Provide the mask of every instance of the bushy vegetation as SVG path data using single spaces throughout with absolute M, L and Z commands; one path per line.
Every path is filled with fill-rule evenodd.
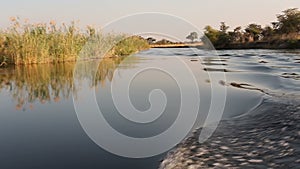
M 22 64 L 51 63 L 71 61 L 77 61 L 79 53 L 87 42 L 92 38 L 102 38 L 103 42 L 109 42 L 121 40 L 114 49 L 109 52 L 110 56 L 115 56 L 128 55 L 132 53 L 149 47 L 147 41 L 138 37 L 130 37 L 128 38 L 124 35 L 104 35 L 98 32 L 93 27 L 87 27 L 87 31 L 83 32 L 73 22 L 69 25 L 63 24 L 59 26 L 53 21 L 48 24 L 30 24 L 25 21 L 22 24 L 18 18 L 11 18 L 12 26 L 4 30 L 0 30 L 0 65 L 9 64 L 14 64 L 18 65 Z
M 300 11 L 296 8 L 291 8 L 293 9 L 288 9 L 282 12 L 282 14 L 277 15 L 277 21 L 272 23 L 264 27 L 258 24 L 254 23 L 249 24 L 243 31 L 241 26 L 236 27 L 233 31 L 228 31 L 229 27 L 224 23 L 226 22 L 221 22 L 220 29 L 215 29 L 210 26 L 206 26 L 204 32 L 206 36 L 216 47 L 220 47 L 225 46 L 229 44 L 248 43 L 255 42 L 269 42 L 269 43 L 285 41 L 291 43 L 291 45 L 295 45 L 300 38 Z M 202 37 L 202 39 L 205 43 L 205 37 Z
M 138 36 L 133 36 L 129 38 L 126 38 L 117 43 L 117 44 L 113 49 L 112 51 L 114 55 L 119 56 L 129 55 L 133 53 L 135 53 L 141 50 L 143 50 L 149 48 L 149 46 L 148 41 Z

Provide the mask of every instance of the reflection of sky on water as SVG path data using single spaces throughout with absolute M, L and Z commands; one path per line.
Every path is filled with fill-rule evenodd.
M 47 168 L 64 168 L 115 167 L 132 168 L 132 166 L 140 168 L 157 168 L 161 156 L 140 160 L 131 160 L 115 156 L 103 150 L 97 146 L 86 136 L 77 119 L 70 94 L 76 94 L 76 89 L 72 89 L 73 65 L 63 65 L 55 67 L 41 66 L 29 66 L 25 68 L 15 68 L 14 73 L 0 69 L 1 90 L 0 95 L 0 131 L 1 135 L 0 144 L 1 151 L 0 156 L 3 159 L 0 168 Z M 202 62 L 207 63 L 224 63 L 223 68 L 234 71 L 226 73 L 226 81 L 215 86 L 221 88 L 227 85 L 227 101 L 223 118 L 231 118 L 247 112 L 260 103 L 261 99 L 268 96 L 257 90 L 249 90 L 230 85 L 231 83 L 242 84 L 247 84 L 273 94 L 290 93 L 297 94 L 300 84 L 296 77 L 299 71 L 298 61 L 299 57 L 298 53 L 262 50 L 256 50 L 256 54 L 250 55 L 253 51 L 220 51 L 221 61 L 216 60 L 212 57 L 202 58 L 196 63 L 189 60 L 197 58 L 186 49 L 152 49 L 119 61 L 106 61 L 104 65 L 112 65 L 100 70 L 98 77 L 98 82 L 93 81 L 91 84 L 97 85 L 96 91 L 98 103 L 105 116 L 118 131 L 134 136 L 147 136 L 156 134 L 162 131 L 170 125 L 176 116 L 177 104 L 180 100 L 175 83 L 164 74 L 156 71 L 149 71 L 147 76 L 137 76 L 132 83 L 130 92 L 132 104 L 139 110 L 146 110 L 149 106 L 147 100 L 149 91 L 154 88 L 161 88 L 172 101 L 171 106 L 166 108 L 166 114 L 154 125 L 153 123 L 136 128 L 131 124 L 121 119 L 114 108 L 109 98 L 109 91 L 110 81 L 113 77 L 117 79 L 122 77 L 122 71 L 144 66 L 152 60 L 171 66 L 174 53 L 190 64 L 190 68 L 194 71 L 200 90 L 200 114 L 205 116 L 210 102 L 210 82 L 206 71 L 198 65 Z M 220 68 L 220 64 L 206 64 L 205 66 L 213 68 Z M 197 126 L 203 124 L 203 118 L 199 117 Z M 112 73 L 118 67 L 119 73 L 112 77 Z M 150 130 L 151 125 L 157 126 L 154 130 Z M 17 107 L 19 103 L 24 103 L 21 108 Z M 219 72 L 212 72 L 217 77 Z M 260 63 L 261 59 L 268 63 Z M 12 88 L 5 83 L 11 83 Z M 266 71 L 261 69 L 267 66 Z M 291 77 L 281 77 L 287 75 Z M 142 132 L 143 128 L 147 132 Z M 199 51 L 203 53 L 208 51 Z M 284 65 L 286 67 L 278 67 Z

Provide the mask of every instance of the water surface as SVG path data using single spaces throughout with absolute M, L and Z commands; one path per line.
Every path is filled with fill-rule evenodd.
M 151 49 L 125 58 L 105 59 L 101 61 L 95 77 L 90 79 L 90 87 L 95 90 L 97 101 L 105 118 L 113 128 L 119 132 L 132 137 L 142 138 L 156 135 L 167 129 L 176 119 L 181 100 L 179 87 L 173 77 L 156 69 L 148 70 L 136 76 L 130 85 L 129 94 L 133 106 L 140 111 L 145 111 L 151 107 L 148 98 L 150 92 L 154 89 L 161 89 L 166 95 L 168 102 L 161 117 L 152 123 L 141 124 L 133 123 L 119 114 L 114 104 L 110 93 L 112 79 L 118 82 L 126 72 L 155 63 L 172 67 L 173 63 L 180 58 L 193 72 L 199 87 L 200 99 L 199 115 L 195 127 L 200 127 L 207 116 L 211 100 L 211 85 L 210 76 L 218 77 L 225 73 L 226 80 L 220 78 L 220 82 L 213 87 L 222 89 L 226 87 L 227 91 L 226 105 L 222 119 L 231 119 L 247 114 L 261 104 L 264 99 L 281 98 L 286 95 L 291 95 L 298 99 L 300 88 L 300 51 L 262 50 L 234 50 L 218 51 L 218 56 L 205 50 L 187 49 Z M 78 88 L 73 86 L 74 82 L 73 74 L 75 63 L 52 65 L 34 65 L 4 68 L 0 68 L 0 148 L 1 168 L 102 168 L 157 168 L 164 154 L 144 159 L 132 159 L 116 156 L 104 150 L 98 146 L 86 135 L 79 122 L 74 108 L 72 95 L 76 100 L 84 99 L 77 95 Z M 184 87 L 188 87 L 190 83 L 186 82 Z M 177 78 L 184 76 L 179 73 Z M 82 77 L 83 80 L 90 77 Z

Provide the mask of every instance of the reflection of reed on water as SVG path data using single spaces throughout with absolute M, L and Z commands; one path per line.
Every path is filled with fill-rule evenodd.
M 0 69 L 0 91 L 8 91 L 11 96 L 16 103 L 16 109 L 20 110 L 24 108 L 28 103 L 29 108 L 33 108 L 33 103 L 37 101 L 43 104 L 47 102 L 58 102 L 62 99 L 69 99 L 72 94 L 76 94 L 76 88 L 73 88 L 73 84 L 74 80 L 73 78 L 74 70 L 76 63 L 74 62 L 67 62 L 69 63 L 57 64 L 50 64 L 34 65 L 18 66 L 2 69 Z M 115 70 L 118 66 L 124 59 L 124 57 L 118 57 L 116 58 L 106 58 L 101 60 L 98 67 L 97 71 L 95 71 L 95 76 L 89 75 L 91 77 L 85 77 L 89 74 L 82 72 L 82 78 L 87 78 L 90 80 L 91 88 L 101 84 L 102 87 L 106 81 L 111 81 Z M 86 71 L 90 68 L 86 65 Z

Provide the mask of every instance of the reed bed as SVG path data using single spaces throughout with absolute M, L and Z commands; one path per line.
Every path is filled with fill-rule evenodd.
M 54 63 L 72 61 L 78 61 L 79 55 L 86 43 L 91 42 L 92 39 L 103 46 L 103 43 L 117 44 L 111 49 L 109 49 L 109 56 L 121 56 L 128 55 L 141 50 L 149 48 L 148 43 L 142 38 L 135 36 L 126 38 L 126 35 L 113 34 L 105 35 L 100 32 L 96 31 L 96 29 L 89 26 L 83 31 L 78 28 L 74 22 L 68 25 L 64 24 L 58 26 L 53 20 L 48 24 L 43 23 L 37 24 L 31 24 L 27 22 L 22 22 L 17 18 L 11 18 L 12 23 L 10 28 L 0 30 L 0 66 L 11 64 L 19 65 L 43 63 Z M 95 57 L 99 54 L 95 50 L 91 50 L 85 49 L 90 52 L 94 52 Z M 101 53 L 105 50 L 96 46 Z

